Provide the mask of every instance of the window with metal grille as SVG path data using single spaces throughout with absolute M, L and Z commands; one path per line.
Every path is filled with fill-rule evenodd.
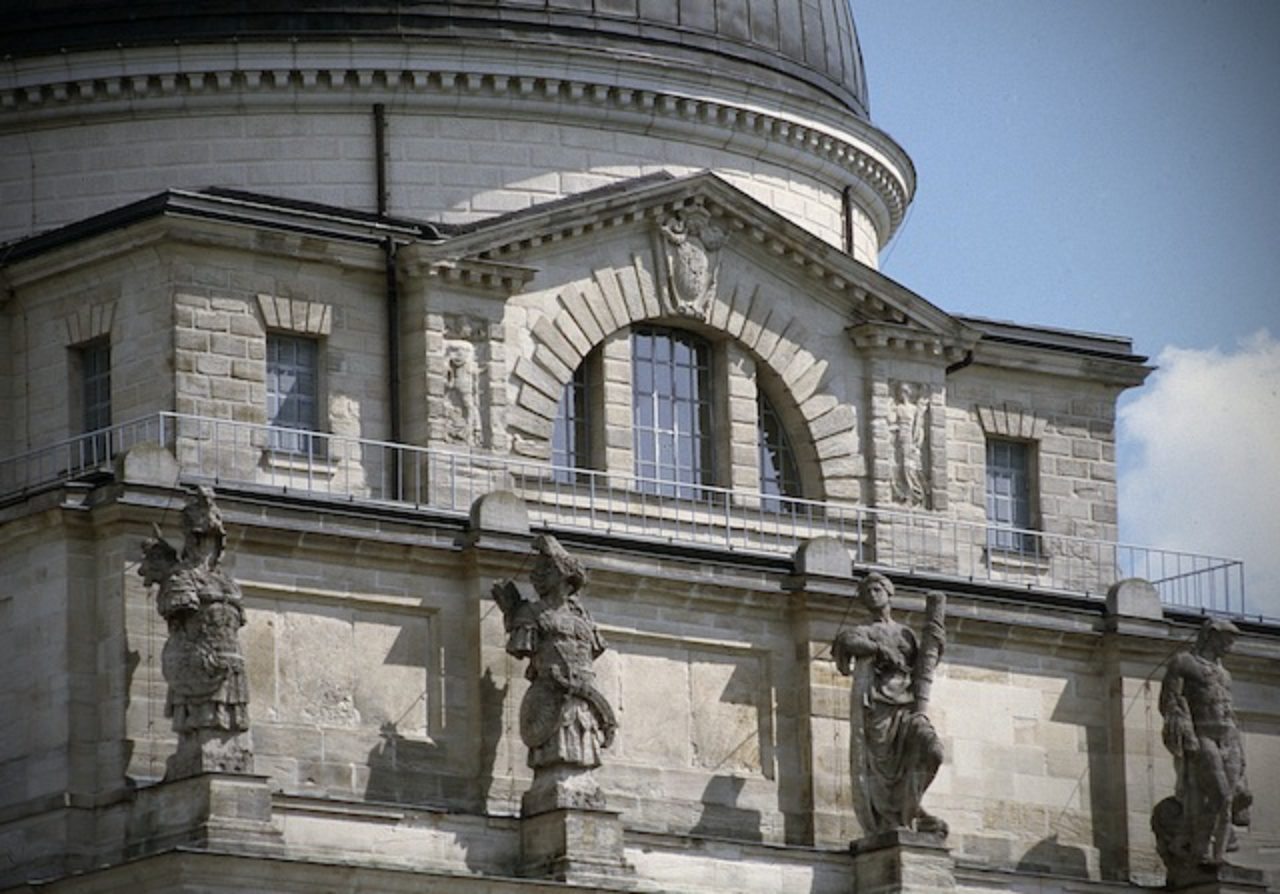
M 758 391 L 760 487 L 762 494 L 785 497 L 800 497 L 801 491 L 798 470 L 794 451 L 780 419 L 773 406 L 763 391 Z
M 1035 550 L 1036 536 L 1027 531 L 1033 524 L 1032 455 L 1033 446 L 1027 442 L 999 439 L 988 439 L 986 447 L 986 496 L 988 521 L 993 527 L 988 536 L 988 545 L 995 549 L 1021 552 Z
M 713 483 L 711 352 L 709 343 L 695 335 L 677 330 L 646 326 L 635 328 L 632 333 L 634 454 L 638 488 L 643 491 L 686 498 L 700 496 L 699 486 Z
M 323 452 L 324 440 L 303 433 L 317 431 L 319 421 L 319 395 L 318 344 L 314 339 L 270 334 L 267 339 L 266 382 L 268 424 L 277 430 L 271 433 L 270 445 L 273 450 L 296 453 L 317 454 Z
M 596 371 L 598 367 L 595 356 L 590 356 L 583 361 L 563 388 L 552 430 L 552 460 L 555 481 L 568 483 L 578 479 L 577 469 L 587 469 L 592 467 L 592 453 L 591 432 L 593 422 L 591 406 L 598 388 Z

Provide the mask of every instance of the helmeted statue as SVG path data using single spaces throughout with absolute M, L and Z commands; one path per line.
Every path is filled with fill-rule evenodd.
M 177 753 L 169 761 L 166 778 L 180 778 L 203 772 L 252 772 L 252 747 L 249 735 L 248 684 L 238 634 L 245 621 L 239 587 L 220 567 L 226 534 L 211 488 L 200 486 L 182 509 L 184 538 L 181 553 L 165 540 L 156 526 L 155 537 L 143 541 L 139 573 L 147 587 L 158 583 L 157 610 L 167 623 L 168 635 L 162 654 L 162 672 L 168 685 L 165 709 L 179 738 Z
M 510 580 L 493 584 L 492 595 L 503 612 L 507 637 L 506 651 L 515 657 L 530 659 L 525 674 L 531 684 L 520 705 L 519 724 L 521 739 L 528 748 L 528 764 L 534 771 L 534 783 L 522 802 L 525 816 L 561 807 L 604 808 L 604 797 L 591 771 L 601 764 L 601 751 L 611 745 L 618 722 L 610 705 L 596 687 L 593 662 L 607 648 L 591 617 L 576 595 L 585 581 L 585 568 L 550 535 L 539 535 L 533 543 L 536 556 L 530 577 L 537 598 L 531 599 Z
M 883 574 L 871 572 L 859 584 L 859 598 L 873 620 L 837 634 L 832 651 L 840 673 L 854 677 L 851 711 L 851 766 L 855 809 L 865 836 L 901 829 L 946 836 L 946 823 L 922 810 L 921 799 L 943 761 L 943 746 L 926 713 L 934 671 L 945 644 L 945 596 L 937 591 L 927 594 L 926 628 L 920 641 L 911 629 L 891 619 L 892 584 Z
M 1163 741 L 1174 757 L 1177 780 L 1175 794 L 1155 805 L 1151 824 L 1157 840 L 1157 848 L 1171 879 L 1223 864 L 1227 852 L 1238 848 L 1234 826 L 1249 826 L 1252 797 L 1245 777 L 1245 755 L 1230 692 L 1231 678 L 1221 661 L 1240 633 L 1234 624 L 1223 619 L 1206 619 L 1192 647 L 1178 652 L 1169 662 L 1162 684 L 1159 705 L 1163 720 Z

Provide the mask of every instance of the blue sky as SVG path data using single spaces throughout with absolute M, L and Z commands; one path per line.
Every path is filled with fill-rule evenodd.
M 910 216 L 882 258 L 883 271 L 949 311 L 1130 336 L 1161 370 L 1121 401 L 1120 472 L 1122 539 L 1245 558 L 1252 610 L 1280 615 L 1280 305 L 1280 2 L 1260 0 L 853 0 L 876 124 L 900 142 L 915 161 L 920 182 Z

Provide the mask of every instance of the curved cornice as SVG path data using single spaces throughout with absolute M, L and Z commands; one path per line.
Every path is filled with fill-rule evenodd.
M 238 109 L 312 103 L 390 102 L 395 107 L 588 123 L 700 143 L 800 170 L 840 188 L 852 185 L 883 246 L 901 223 L 914 191 L 914 170 L 905 152 L 885 134 L 852 115 L 832 115 L 832 109 L 791 96 L 691 83 L 664 77 L 660 68 L 632 60 L 609 67 L 592 64 L 490 58 L 441 60 L 400 47 L 374 53 L 365 48 L 311 53 L 295 44 L 270 47 L 182 47 L 142 53 L 92 54 L 74 58 L 12 61 L 0 75 L 0 131 L 89 116 L 189 114 L 234 100 Z

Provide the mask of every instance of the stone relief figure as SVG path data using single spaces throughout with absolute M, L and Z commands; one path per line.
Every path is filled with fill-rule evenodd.
M 1249 826 L 1252 797 L 1246 779 L 1242 740 L 1232 704 L 1230 675 L 1221 662 L 1240 632 L 1229 620 L 1209 619 L 1204 622 L 1192 647 L 1182 650 L 1170 660 L 1162 683 L 1159 705 L 1163 720 L 1162 739 L 1174 758 L 1177 779 L 1175 795 L 1159 802 L 1153 810 L 1152 827 L 1160 856 L 1165 863 L 1171 880 L 1224 863 L 1226 853 L 1238 847 L 1234 826 Z
M 879 573 L 868 574 L 859 584 L 859 599 L 872 616 L 872 621 L 838 633 L 832 649 L 839 672 L 853 677 L 851 716 L 851 762 L 855 809 L 866 836 L 903 829 L 946 837 L 946 823 L 922 810 L 921 799 L 943 761 L 942 743 L 926 714 L 934 672 L 945 645 L 945 596 L 933 591 L 927 597 L 926 624 L 920 641 L 912 630 L 890 618 L 894 585 Z
M 446 361 L 445 382 L 446 438 L 450 441 L 476 447 L 480 443 L 479 380 L 476 359 L 475 346 L 467 340 L 450 339 L 445 341 L 445 357 Z
M 677 314 L 704 320 L 714 294 L 719 252 L 727 237 L 726 232 L 711 220 L 710 215 L 703 209 L 695 208 L 673 213 L 661 225 L 669 287 L 673 308 Z
M 504 614 L 508 654 L 529 660 L 525 675 L 530 682 L 519 710 L 519 732 L 528 750 L 528 764 L 534 771 L 534 782 L 522 801 L 525 816 L 560 808 L 604 808 L 604 796 L 594 778 L 593 769 L 601 764 L 601 752 L 612 743 L 617 724 L 612 708 L 596 687 L 593 662 L 607 648 L 591 617 L 577 596 L 585 580 L 585 568 L 549 534 L 534 538 L 535 561 L 529 577 L 537 597 L 531 599 L 510 580 L 493 584 L 492 595 Z
M 894 462 L 893 494 L 896 501 L 914 507 L 925 507 L 928 503 L 930 488 L 926 457 L 929 405 L 929 396 L 926 389 L 911 383 L 899 382 L 894 385 L 893 399 L 889 411 L 889 427 L 893 444 Z
M 166 622 L 169 633 L 161 655 L 162 672 L 168 685 L 165 711 L 178 735 L 178 750 L 170 759 L 165 778 L 181 778 L 203 772 L 252 772 L 252 746 L 249 734 L 248 685 L 238 631 L 246 623 L 239 587 L 220 567 L 226 534 L 211 488 L 201 487 L 189 498 L 181 514 L 184 536 L 180 552 L 167 542 L 155 526 L 155 537 L 143 541 L 139 573 L 147 587 L 158 584 L 157 609 Z

